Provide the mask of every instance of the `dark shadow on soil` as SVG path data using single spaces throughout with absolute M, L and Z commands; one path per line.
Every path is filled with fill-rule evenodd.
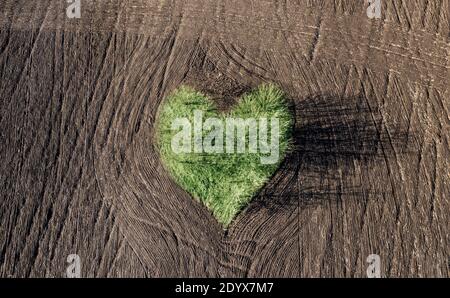
M 368 105 L 368 101 L 363 96 L 351 98 L 341 98 L 333 96 L 316 96 L 299 101 L 295 101 L 295 116 L 296 122 L 293 134 L 293 147 L 274 176 L 255 199 L 247 211 L 264 206 L 270 209 L 288 208 L 293 205 L 307 205 L 323 203 L 325 201 L 337 201 L 343 198 L 363 199 L 369 194 L 364 185 L 366 181 L 362 181 L 361 185 L 345 182 L 349 179 L 356 177 L 355 168 L 355 163 L 367 168 L 373 167 L 378 162 L 385 163 L 396 155 L 409 153 L 408 141 L 411 137 L 407 129 L 400 127 L 390 128 L 388 132 L 378 109 Z M 362 179 L 370 179 L 369 176 Z

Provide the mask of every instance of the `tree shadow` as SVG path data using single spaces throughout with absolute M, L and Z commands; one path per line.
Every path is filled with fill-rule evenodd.
M 386 162 L 395 155 L 410 153 L 409 145 L 410 132 L 400 126 L 394 127 L 390 124 L 388 132 L 381 114 L 377 107 L 371 107 L 363 95 L 350 98 L 343 98 L 335 96 L 313 96 L 301 101 L 295 102 L 294 110 L 296 122 L 293 134 L 293 146 L 277 172 L 257 196 L 247 211 L 263 206 L 270 210 L 277 210 L 292 206 L 321 204 L 325 201 L 338 201 L 345 198 L 365 199 L 370 192 L 366 186 L 367 180 L 357 185 L 347 179 L 356 177 L 355 164 L 368 168 L 373 167 L 378 162 Z M 376 195 L 383 195 L 383 193 L 372 193 Z

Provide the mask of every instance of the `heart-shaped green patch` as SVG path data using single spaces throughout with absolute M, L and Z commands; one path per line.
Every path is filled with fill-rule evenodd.
M 284 93 L 276 85 L 262 85 L 255 90 L 241 97 L 240 101 L 230 112 L 220 113 L 213 102 L 206 96 L 186 86 L 177 89 L 163 102 L 158 114 L 156 137 L 159 151 L 164 165 L 176 182 L 211 211 L 217 220 L 226 228 L 237 214 L 250 202 L 252 198 L 276 171 L 288 150 L 293 123 L 293 118 L 285 100 Z

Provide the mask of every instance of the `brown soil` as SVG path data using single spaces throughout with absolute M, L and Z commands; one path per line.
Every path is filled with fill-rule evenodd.
M 354 277 L 365 276 L 369 254 L 380 254 L 382 276 L 449 276 L 450 220 L 449 147 L 449 1 L 383 1 L 382 20 L 369 20 L 363 0 L 207 1 L 100 0 L 82 4 L 82 19 L 72 21 L 65 16 L 66 1 L 2 0 L 0 6 L 0 271 L 0 276 L 65 276 L 67 254 L 78 253 L 82 260 L 82 276 L 215 277 Z M 189 84 L 214 97 L 225 111 L 241 94 L 263 82 L 276 82 L 287 92 L 296 115 L 295 148 L 272 179 L 225 233 L 209 212 L 170 180 L 160 163 L 153 140 L 155 114 L 161 101 L 180 84 Z

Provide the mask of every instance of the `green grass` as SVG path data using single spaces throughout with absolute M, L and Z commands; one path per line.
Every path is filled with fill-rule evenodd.
M 274 85 L 262 85 L 250 93 L 243 95 L 234 109 L 226 113 L 219 113 L 214 104 L 208 97 L 186 86 L 181 87 L 171 94 L 162 104 L 158 112 L 157 129 L 157 144 L 163 164 L 176 182 L 196 199 L 205 205 L 226 229 L 238 213 L 250 202 L 252 198 L 271 177 L 280 165 L 289 147 L 293 122 L 293 118 L 285 100 L 284 93 Z M 202 153 L 174 153 L 171 147 L 172 137 L 178 132 L 171 129 L 172 121 L 176 118 L 187 118 L 193 123 L 194 110 L 203 110 L 204 118 L 215 117 L 222 120 L 227 117 L 242 118 L 256 118 L 265 117 L 269 119 L 275 117 L 279 119 L 280 126 L 279 151 L 278 163 L 266 165 L 262 164 L 260 158 L 261 154 L 248 153 L 248 149 L 245 154 L 216 153 L 212 154 Z

